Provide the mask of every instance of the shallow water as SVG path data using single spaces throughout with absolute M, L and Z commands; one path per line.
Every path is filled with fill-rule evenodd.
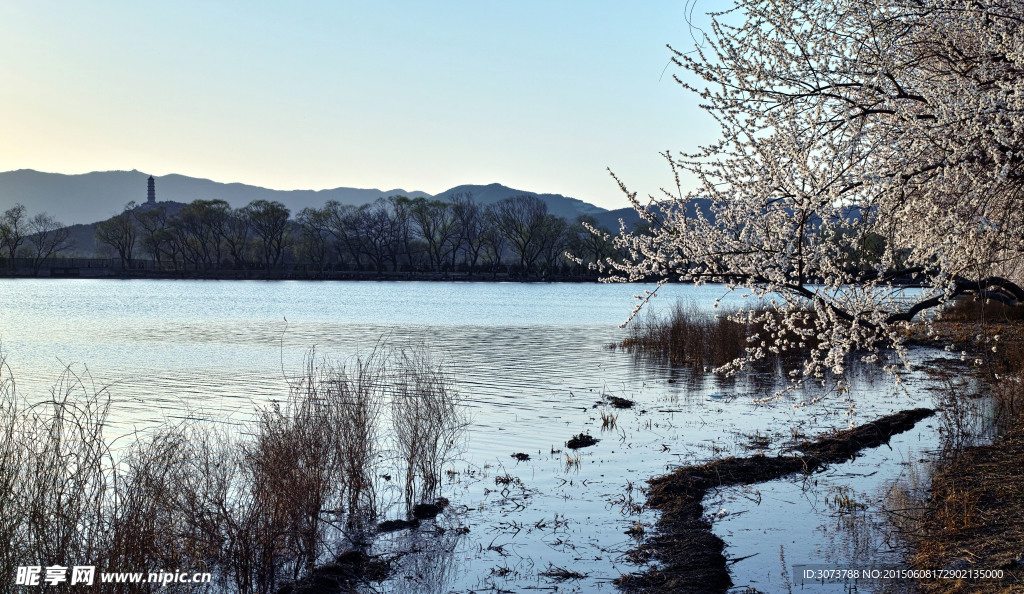
M 44 395 L 65 365 L 85 366 L 97 386 L 106 386 L 114 401 L 112 431 L 123 433 L 190 415 L 244 426 L 256 406 L 287 395 L 287 376 L 298 372 L 310 347 L 336 360 L 371 351 L 376 343 L 422 345 L 450 364 L 473 417 L 466 449 L 444 489 L 453 506 L 435 523 L 378 538 L 378 552 L 417 546 L 423 552 L 407 556 L 384 590 L 432 592 L 543 589 L 566 591 L 613 591 L 612 578 L 639 569 L 623 554 L 636 543 L 625 531 L 654 524 L 654 514 L 639 509 L 644 481 L 674 466 L 763 450 L 777 453 L 797 433 L 809 436 L 850 425 L 849 403 L 835 394 L 810 407 L 793 406 L 822 394 L 814 389 L 794 392 L 770 406 L 755 406 L 751 399 L 776 389 L 772 380 L 756 376 L 733 380 L 702 378 L 607 347 L 626 336 L 620 328 L 645 286 L 625 285 L 449 283 L 0 280 L 0 343 L 23 395 Z M 771 592 L 780 589 L 780 549 L 786 564 L 838 562 L 864 553 L 880 562 L 898 559 L 898 546 L 887 552 L 870 543 L 868 554 L 838 528 L 836 510 L 823 500 L 845 486 L 861 497 L 873 497 L 906 472 L 904 463 L 938 447 L 936 424 L 927 422 L 892 443 L 815 477 L 817 488 L 795 479 L 709 494 L 705 506 L 716 514 L 715 530 L 726 540 L 730 559 L 756 555 L 733 565 L 735 583 Z M 857 403 L 856 423 L 915 406 L 933 406 L 930 378 L 919 372 L 910 375 L 906 391 L 896 391 L 886 379 L 865 371 L 856 378 L 850 395 Z M 718 297 L 739 298 L 716 286 L 698 288 L 666 285 L 650 307 L 663 310 L 684 299 L 708 306 Z M 565 448 L 566 439 L 585 431 L 602 441 L 573 453 Z M 635 408 L 617 411 L 600 403 L 603 394 L 633 399 Z M 549 570 L 568 569 L 586 577 L 559 582 Z M 600 412 L 617 415 L 615 430 L 602 431 Z M 511 454 L 529 453 L 531 460 L 518 463 Z

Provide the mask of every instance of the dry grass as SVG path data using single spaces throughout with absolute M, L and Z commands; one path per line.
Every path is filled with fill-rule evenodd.
M 990 383 L 996 432 L 1003 437 L 991 445 L 946 449 L 946 454 L 932 476 L 931 493 L 920 516 L 906 532 L 915 546 L 911 566 L 923 569 L 969 569 L 1002 570 L 1004 578 L 996 580 L 947 580 L 922 582 L 922 591 L 929 592 L 1005 592 L 1024 590 L 1024 559 L 1020 545 L 1024 540 L 1024 418 L 1021 404 L 1024 400 L 1024 386 L 1020 373 L 995 378 Z M 991 364 L 1002 365 L 1007 362 L 995 360 Z M 1013 353 L 1018 349 L 1010 348 L 1003 352 Z
M 967 323 L 980 322 L 986 324 L 1014 323 L 1024 321 L 1024 308 L 1009 306 L 997 301 L 981 299 L 971 296 L 957 300 L 943 310 L 941 319 L 945 322 L 950 323 L 962 322 Z
M 1024 590 L 1024 559 L 1021 548 L 1024 537 L 1024 420 L 1024 323 L 1024 309 L 966 298 L 946 309 L 936 327 L 940 341 L 958 342 L 981 365 L 973 367 L 974 375 L 986 381 L 992 404 L 991 417 L 995 435 L 1002 437 L 990 445 L 977 446 L 961 443 L 959 422 L 944 422 L 945 437 L 953 441 L 932 475 L 931 495 L 905 532 L 913 543 L 912 567 L 921 569 L 1002 570 L 1003 579 L 939 580 L 922 582 L 921 589 L 926 592 L 1007 592 Z M 961 402 L 947 404 L 951 419 L 964 418 L 963 390 L 957 390 Z
M 379 350 L 340 366 L 310 353 L 300 377 L 294 379 L 286 399 L 259 410 L 254 423 L 243 432 L 230 432 L 212 423 L 189 422 L 165 426 L 113 447 L 104 433 L 109 406 L 109 397 L 67 368 L 47 400 L 30 406 L 17 393 L 9 370 L 0 356 L 0 569 L 11 577 L 19 565 L 94 565 L 101 571 L 152 572 L 176 568 L 213 573 L 212 591 L 271 592 L 290 582 L 299 583 L 326 562 L 337 565 L 351 543 L 365 542 L 370 522 L 382 512 L 376 477 L 392 469 L 380 425 L 389 396 L 401 392 L 405 406 L 395 403 L 418 428 L 413 475 L 423 493 L 435 493 L 468 421 L 449 377 L 414 352 L 390 357 Z M 386 567 L 388 562 L 372 560 L 347 567 L 333 578 L 354 586 L 362 577 L 356 569 Z M 2 582 L 0 592 L 14 591 L 11 582 Z
M 1002 435 L 1009 432 L 1024 419 L 1024 374 L 1016 373 L 1003 377 L 992 386 L 991 393 L 995 404 L 994 415 L 994 420 L 998 434 Z
M 983 377 L 992 380 L 1024 370 L 1024 322 L 1024 307 L 1007 305 L 992 301 L 986 302 L 970 297 L 955 302 L 942 310 L 941 315 L 930 327 L 930 333 L 923 332 L 924 327 L 919 327 L 909 335 L 918 342 L 965 353 L 968 361 L 975 363 L 976 369 Z
M 745 355 L 749 330 L 746 325 L 726 319 L 729 312 L 721 311 L 714 315 L 701 311 L 694 305 L 684 306 L 678 303 L 667 318 L 649 315 L 634 320 L 629 327 L 630 335 L 621 343 L 621 347 L 636 353 L 666 358 L 673 364 L 687 366 L 700 371 L 723 365 Z
M 648 315 L 634 320 L 629 327 L 630 335 L 617 346 L 638 354 L 663 358 L 675 365 L 685 366 L 699 372 L 709 371 L 726 365 L 747 355 L 752 346 L 750 338 L 756 335 L 767 336 L 767 326 L 779 326 L 781 314 L 769 315 L 768 309 L 757 309 L 750 313 L 752 319 L 768 320 L 759 322 L 735 321 L 737 310 L 720 309 L 713 312 L 704 311 L 693 304 L 687 305 L 677 304 L 667 317 Z M 788 351 L 759 359 L 757 365 L 765 367 L 788 366 L 795 359 L 789 355 L 809 351 L 813 343 L 812 339 L 790 330 L 783 333 L 782 343 L 789 345 Z M 813 334 L 811 313 L 807 311 L 807 317 L 798 329 L 800 333 Z
M 0 430 L 5 438 L 0 453 L 0 565 L 7 577 L 0 589 L 12 589 L 11 579 L 18 565 L 32 565 L 25 560 L 46 559 L 48 563 L 69 566 L 81 559 L 105 560 L 110 554 L 110 517 L 94 512 L 109 506 L 111 495 L 108 479 L 113 470 L 112 459 L 102 432 L 110 404 L 106 394 L 92 390 L 68 368 L 62 373 L 48 400 L 32 406 L 15 398 L 15 385 L 5 361 L 0 356 Z
M 958 580 L 926 581 L 921 585 L 925 592 L 997 592 L 1020 591 L 1024 586 L 1024 568 L 1021 545 L 1024 540 L 1024 495 L 1024 431 L 1016 430 L 995 445 L 972 448 L 940 469 L 932 478 L 932 496 L 915 541 L 915 552 L 911 560 L 912 567 L 924 569 L 939 569 L 944 568 L 1002 570 L 1004 577 L 1000 580 Z
M 398 353 L 398 379 L 392 401 L 391 413 L 397 456 L 404 468 L 405 484 L 405 504 L 410 511 L 415 504 L 435 498 L 445 470 L 460 450 L 460 441 L 469 423 L 460 394 L 453 388 L 454 384 L 449 371 L 442 365 L 435 363 L 421 353 L 405 350 Z

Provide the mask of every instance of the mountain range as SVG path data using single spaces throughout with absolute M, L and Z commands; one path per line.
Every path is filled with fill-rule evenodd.
M 346 204 L 359 205 L 372 202 L 380 197 L 398 195 L 446 200 L 457 194 L 471 195 L 476 202 L 486 205 L 516 195 L 533 195 L 545 202 L 550 213 L 572 220 L 582 214 L 594 216 L 600 225 L 617 231 L 619 217 L 631 225 L 640 219 L 631 208 L 609 211 L 581 200 L 560 195 L 517 190 L 500 184 L 458 186 L 436 195 L 420 191 L 364 189 L 342 187 L 322 190 L 277 190 L 238 183 L 224 183 L 176 174 L 155 177 L 157 201 L 189 202 L 199 199 L 207 200 L 222 199 L 237 209 L 256 199 L 278 201 L 287 206 L 293 214 L 307 207 L 320 207 L 331 200 Z M 144 203 L 146 199 L 148 174 L 136 170 L 96 172 L 70 175 L 24 169 L 0 173 L 0 213 L 18 203 L 25 204 L 30 216 L 38 212 L 46 212 L 65 224 L 87 224 L 106 219 L 122 211 L 129 202 Z

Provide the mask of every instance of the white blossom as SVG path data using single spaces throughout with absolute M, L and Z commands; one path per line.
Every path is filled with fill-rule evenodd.
M 796 380 L 842 373 L 849 354 L 859 352 L 865 361 L 882 361 L 894 375 L 907 368 L 905 339 L 908 325 L 923 312 L 970 291 L 1008 302 L 1024 300 L 1024 292 L 1011 279 L 1024 253 L 1024 53 L 1024 2 L 1005 0 L 778 0 L 736 0 L 732 10 L 712 14 L 711 25 L 694 52 L 674 51 L 673 62 L 686 72 L 675 80 L 699 97 L 722 131 L 717 142 L 686 152 L 664 154 L 676 183 L 643 203 L 616 177 L 616 181 L 651 228 L 650 232 L 620 232 L 615 241 L 626 260 L 609 259 L 603 264 L 611 280 L 638 281 L 653 278 L 695 283 L 719 282 L 774 301 L 775 314 L 735 314 L 765 325 L 761 346 L 795 336 L 810 349 Z M 748 348 L 746 357 L 722 369 L 731 373 L 779 348 Z M 911 278 L 922 286 L 918 293 L 903 289 Z M 683 188 L 682 179 L 695 179 L 693 187 Z M 652 296 L 644 295 L 634 315 Z

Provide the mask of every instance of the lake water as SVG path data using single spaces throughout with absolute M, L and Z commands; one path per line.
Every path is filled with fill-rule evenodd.
M 635 542 L 623 532 L 637 524 L 650 526 L 657 518 L 628 504 L 645 500 L 640 490 L 647 478 L 680 464 L 690 464 L 728 455 L 750 455 L 758 443 L 777 453 L 797 430 L 808 437 L 850 424 L 849 403 L 833 395 L 810 407 L 793 406 L 821 394 L 812 389 L 794 392 L 772 406 L 755 406 L 751 400 L 775 389 L 762 378 L 692 378 L 690 373 L 607 347 L 626 336 L 619 326 L 634 308 L 634 296 L 651 287 L 637 285 L 377 282 L 271 282 L 60 280 L 0 280 L 0 345 L 23 396 L 42 398 L 66 364 L 109 390 L 114 401 L 111 431 L 124 433 L 190 415 L 244 427 L 256 407 L 287 394 L 286 376 L 298 373 L 309 349 L 338 360 L 369 351 L 378 343 L 422 346 L 450 365 L 473 416 L 467 446 L 445 491 L 454 505 L 441 521 L 470 528 L 469 533 L 403 532 L 380 538 L 377 551 L 421 545 L 425 552 L 407 557 L 383 590 L 428 592 L 548 589 L 563 591 L 613 591 L 612 578 L 640 569 L 623 555 Z M 823 484 L 811 490 L 799 478 L 709 495 L 705 506 L 718 512 L 715 530 L 726 540 L 730 559 L 754 555 L 731 566 L 736 583 L 771 592 L 780 588 L 782 564 L 835 563 L 871 558 L 878 562 L 899 561 L 899 544 L 849 534 L 825 498 L 846 488 L 865 501 L 883 504 L 892 483 L 906 475 L 909 464 L 937 447 L 937 423 L 927 422 L 851 464 L 837 465 L 816 478 Z M 933 380 L 915 371 L 902 392 L 869 372 L 856 379 L 850 396 L 857 402 L 857 422 L 916 406 L 933 406 Z M 681 300 L 708 306 L 717 298 L 740 299 L 720 286 L 693 287 L 665 285 L 649 308 L 663 311 Z M 602 441 L 580 451 L 580 465 L 566 468 L 564 443 L 573 435 L 587 431 Z M 633 410 L 614 411 L 597 403 L 603 393 L 636 400 Z M 552 567 L 572 569 L 587 577 L 558 584 L 541 574 Z M 617 429 L 601 433 L 601 411 L 618 413 Z M 507 489 L 495 484 L 498 475 L 518 479 Z M 525 463 L 510 458 L 517 451 L 532 455 Z

